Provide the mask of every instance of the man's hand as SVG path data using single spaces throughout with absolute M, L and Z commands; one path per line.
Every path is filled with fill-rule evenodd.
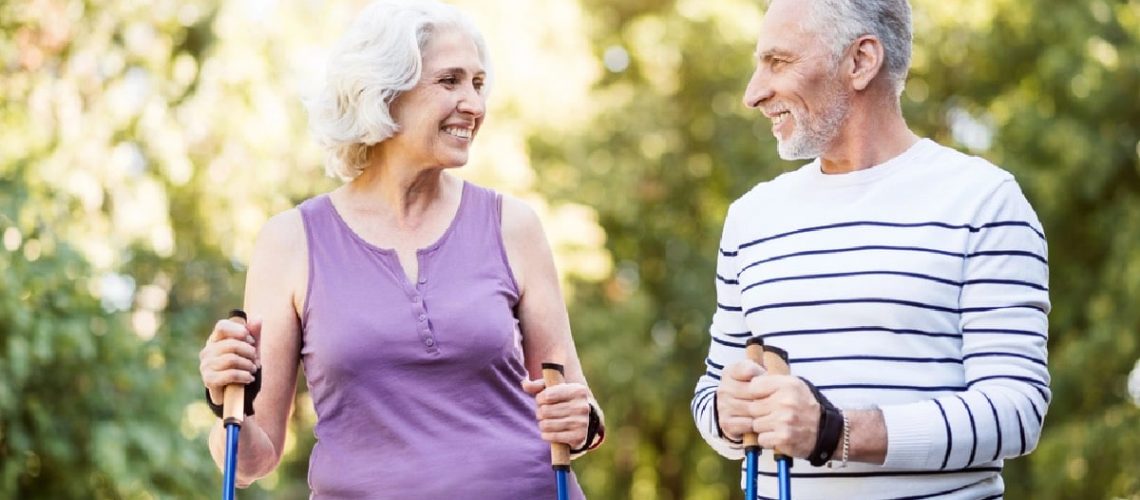
M 756 398 L 746 406 L 752 418 L 752 431 L 757 434 L 757 442 L 763 448 L 776 450 L 781 453 L 798 458 L 805 458 L 812 452 L 817 440 L 821 410 L 820 405 L 805 382 L 797 377 L 786 375 L 768 375 L 754 378 L 748 386 L 748 392 Z
M 740 441 L 745 432 L 754 432 L 761 447 L 774 450 L 798 458 L 805 458 L 810 454 L 816 443 L 821 407 L 805 383 L 796 376 L 770 375 L 759 365 L 749 360 L 741 360 L 727 367 L 723 372 L 721 383 L 717 390 L 717 405 L 718 423 L 725 436 L 734 441 Z
M 722 378 L 716 394 L 718 424 L 726 437 L 731 440 L 740 441 L 744 433 L 753 430 L 753 418 L 748 405 L 756 399 L 749 388 L 753 379 L 765 373 L 763 367 L 749 360 L 745 359 L 728 366 L 722 373 Z

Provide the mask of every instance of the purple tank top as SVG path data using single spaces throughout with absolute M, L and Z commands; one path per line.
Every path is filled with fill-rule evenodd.
M 310 457 L 309 482 L 313 498 L 395 498 L 550 499 L 556 496 L 548 443 L 541 440 L 535 419 L 536 403 L 519 385 L 526 376 L 518 323 L 513 311 L 519 299 L 517 286 L 508 264 L 501 237 L 501 197 L 490 190 L 464 182 L 459 208 L 450 226 L 435 244 L 418 251 L 419 275 L 415 283 L 409 282 L 393 250 L 376 247 L 360 238 L 340 217 L 326 194 L 307 200 L 299 206 L 308 240 L 309 282 L 302 320 L 302 362 L 318 419 L 314 430 L 317 440 Z M 584 498 L 576 481 L 571 479 L 572 498 Z

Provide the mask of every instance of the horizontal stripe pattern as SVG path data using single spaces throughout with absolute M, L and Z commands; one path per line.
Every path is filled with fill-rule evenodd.
M 909 161 L 923 160 L 857 189 L 832 189 L 811 165 L 756 187 L 730 207 L 719 248 L 715 280 L 716 300 L 704 373 L 698 381 L 691 409 L 700 433 L 718 453 L 737 460 L 743 456 L 740 446 L 723 438 L 715 422 L 715 390 L 725 369 L 743 358 L 744 343 L 750 335 L 763 335 L 767 342 L 787 350 L 793 373 L 808 379 L 841 408 L 859 408 L 874 405 L 882 409 L 892 441 L 885 466 L 854 464 L 836 473 L 797 462 L 797 495 L 879 499 L 886 490 L 900 498 L 980 498 L 1001 495 L 1001 460 L 1023 455 L 1035 447 L 1051 397 L 1046 355 L 1048 300 L 1048 255 L 1045 237 L 1036 216 L 1009 175 L 989 165 L 924 140 Z M 761 459 L 761 476 L 775 476 L 774 462 Z M 844 206 L 845 196 L 877 202 Z M 761 498 L 775 495 L 774 484 L 761 488 Z M 829 210 L 801 204 L 800 200 L 816 200 Z M 916 475 L 940 479 L 906 480 Z

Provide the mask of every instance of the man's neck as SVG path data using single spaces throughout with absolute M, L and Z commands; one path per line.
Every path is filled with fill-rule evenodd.
M 921 139 L 909 129 L 897 105 L 884 105 L 882 99 L 877 102 L 858 98 L 852 105 L 849 115 L 840 133 L 820 158 L 822 171 L 826 174 L 843 174 L 874 167 L 902 154 Z

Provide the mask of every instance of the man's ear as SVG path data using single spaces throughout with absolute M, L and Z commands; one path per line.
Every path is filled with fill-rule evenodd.
M 856 39 L 849 48 L 850 61 L 851 61 L 849 76 L 853 90 L 859 91 L 866 90 L 883 68 L 885 61 L 885 54 L 881 41 L 873 35 L 865 35 Z

